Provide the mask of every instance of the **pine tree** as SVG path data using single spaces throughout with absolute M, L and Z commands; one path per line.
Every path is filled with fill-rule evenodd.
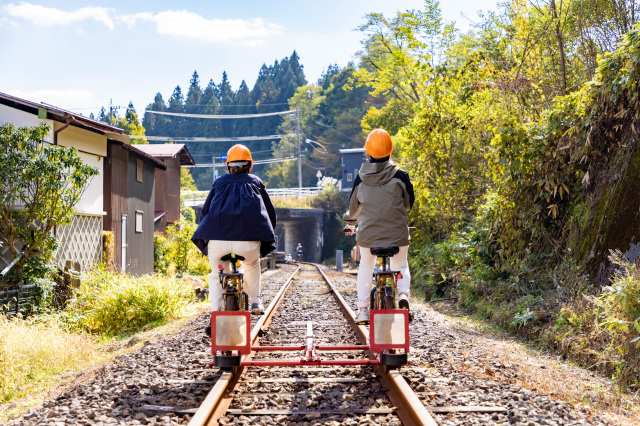
M 190 81 L 190 85 L 185 103 L 184 110 L 186 113 L 193 114 L 201 114 L 204 108 L 200 105 L 202 100 L 203 94 L 201 89 L 199 86 L 199 77 L 197 71 L 194 72 Z M 189 118 L 189 124 L 185 129 L 186 133 L 180 136 L 188 136 L 193 137 L 202 136 L 204 123 L 204 119 L 197 119 Z

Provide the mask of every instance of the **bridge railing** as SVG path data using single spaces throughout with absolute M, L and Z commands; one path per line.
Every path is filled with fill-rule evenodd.
M 313 196 L 322 191 L 322 187 L 305 187 L 303 188 L 267 188 L 268 195 L 273 198 L 281 198 L 304 197 Z M 199 201 L 201 202 L 205 200 L 209 191 L 181 191 L 181 195 L 188 204 L 191 205 L 195 204 Z

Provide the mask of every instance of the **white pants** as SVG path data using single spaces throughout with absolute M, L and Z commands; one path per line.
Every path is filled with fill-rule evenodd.
M 369 302 L 370 294 L 372 287 L 372 282 L 374 266 L 376 261 L 376 256 L 372 255 L 369 248 L 360 247 L 360 261 L 357 279 L 358 308 L 369 308 Z M 408 252 L 408 246 L 401 246 L 398 253 L 390 258 L 390 266 L 391 270 L 397 270 L 402 274 L 402 278 L 397 281 L 397 288 L 398 294 L 404 293 L 409 295 L 410 281 L 410 273 L 407 260 Z
M 218 265 L 223 264 L 225 273 L 231 272 L 230 261 L 221 262 L 221 258 L 227 254 L 232 253 L 239 255 L 245 258 L 242 264 L 244 268 L 244 290 L 250 298 L 252 303 L 257 302 L 260 296 L 260 281 L 261 277 L 260 258 L 260 241 L 232 241 L 212 240 L 208 242 L 208 256 L 212 271 L 209 275 L 209 294 L 212 311 L 220 311 L 223 300 L 222 293 L 222 287 L 219 280 L 219 272 Z

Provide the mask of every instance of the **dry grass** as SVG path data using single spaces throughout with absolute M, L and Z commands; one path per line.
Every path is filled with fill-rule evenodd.
M 94 357 L 96 349 L 91 339 L 87 335 L 70 333 L 59 327 L 55 320 L 49 320 L 41 322 L 35 322 L 24 320 L 20 318 L 8 319 L 0 314 L 0 402 L 5 402 L 38 390 L 53 376 L 66 370 L 75 368 L 85 364 Z
M 504 334 L 492 329 L 489 334 L 487 325 L 470 318 L 458 316 L 454 317 L 432 311 L 431 315 L 444 322 L 453 321 L 452 328 L 455 333 L 473 340 L 485 352 L 482 357 L 486 364 L 484 368 L 465 364 L 464 369 L 482 377 L 490 376 L 494 379 L 547 394 L 554 398 L 572 403 L 578 409 L 585 409 L 597 416 L 619 425 L 640 425 L 640 396 L 630 394 L 620 394 L 613 381 L 581 367 L 576 366 L 558 356 L 546 354 L 528 347 Z M 515 376 L 501 374 L 502 372 L 491 367 L 490 362 L 498 362 L 509 368 L 508 370 L 518 372 Z M 478 354 L 464 354 L 476 359 Z

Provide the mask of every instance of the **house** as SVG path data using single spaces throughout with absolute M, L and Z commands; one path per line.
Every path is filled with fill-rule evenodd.
M 100 174 L 92 179 L 79 202 L 75 207 L 75 215 L 70 226 L 57 226 L 54 232 L 61 243 L 54 254 L 54 261 L 60 265 L 70 264 L 81 270 L 85 270 L 102 260 L 102 236 L 104 209 L 103 179 L 104 167 L 104 160 L 107 155 L 107 139 L 128 141 L 128 137 L 120 129 L 47 104 L 33 102 L 0 93 L 0 122 L 10 122 L 17 126 L 34 126 L 43 122 L 48 124 L 51 131 L 46 141 L 55 145 L 73 146 L 78 150 L 78 154 L 84 162 L 99 169 Z
M 155 169 L 166 169 L 165 164 L 130 145 L 130 139 L 121 129 L 47 104 L 33 102 L 0 93 L 0 123 L 10 122 L 17 126 L 34 126 L 44 122 L 52 129 L 46 141 L 56 145 L 75 147 L 84 162 L 98 169 L 100 173 L 92 179 L 75 208 L 74 217 L 70 225 L 55 227 L 54 232 L 59 241 L 59 246 L 53 256 L 54 262 L 62 267 L 69 264 L 77 270 L 84 271 L 103 261 L 103 229 L 114 232 L 114 251 L 118 256 L 114 262 L 119 270 L 140 274 L 153 272 L 153 222 L 155 202 L 154 191 Z M 6 262 L 6 256 L 0 251 L 0 267 Z
M 155 179 L 157 171 L 164 171 L 168 168 L 163 162 L 138 149 L 139 145 L 132 145 L 121 141 L 109 139 L 107 143 L 107 156 L 104 169 L 104 183 L 105 203 L 104 230 L 113 233 L 113 264 L 118 271 L 131 273 L 137 275 L 152 273 L 154 257 L 153 247 L 154 243 L 154 223 L 156 198 L 155 187 Z
M 147 145 L 135 145 L 138 149 L 166 164 L 166 170 L 157 168 L 155 174 L 155 230 L 163 233 L 167 225 L 172 225 L 180 219 L 180 186 L 181 166 L 186 165 L 195 165 L 195 161 L 184 144 L 151 144 Z
M 348 197 L 351 192 L 356 177 L 362 164 L 366 162 L 367 156 L 364 148 L 357 148 L 355 149 L 340 149 L 339 151 L 342 156 L 342 170 L 341 191 Z

